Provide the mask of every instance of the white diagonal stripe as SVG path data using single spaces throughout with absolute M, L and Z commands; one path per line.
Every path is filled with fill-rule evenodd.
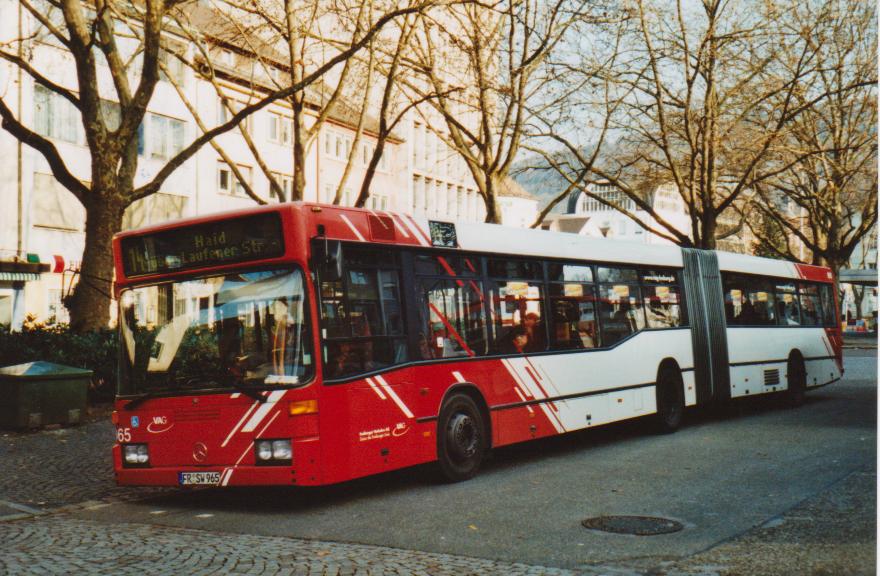
M 272 423 L 280 414 L 280 410 L 278 411 L 277 411 L 269 421 L 255 436 L 255 438 L 260 438 L 260 437 Z
M 459 383 L 463 383 L 466 382 L 466 381 L 460 372 L 456 371 L 451 372 L 455 378 Z
M 371 378 L 366 378 L 367 383 L 368 383 L 373 390 L 379 397 L 382 400 L 386 400 L 386 397 L 377 385 L 373 382 Z
M 280 400 L 285 394 L 286 390 L 281 390 L 277 391 L 273 391 L 266 400 L 255 413 L 251 416 L 246 425 L 242 428 L 242 432 L 252 432 L 268 414 L 276 402 Z
M 406 217 L 401 215 L 400 219 L 409 230 L 413 233 L 413 235 L 419 243 L 420 245 L 424 246 L 428 245 L 421 235 L 414 227 Z
M 514 389 L 517 394 L 521 399 L 523 402 L 527 402 L 525 397 L 518 387 L 515 386 Z M 535 413 L 534 412 L 530 405 L 526 404 L 525 406 L 528 410 L 531 413 Z
M 231 431 L 225 440 L 221 445 L 221 447 L 225 447 L 242 424 L 245 420 L 259 403 L 258 401 L 254 401 L 254 402 Z
M 341 219 L 342 219 L 353 232 L 357 237 L 361 241 L 365 241 L 364 237 L 357 229 L 345 214 L 340 214 Z
M 506 368 L 523 389 L 533 398 L 538 399 L 544 399 L 545 397 L 540 391 L 529 385 L 525 377 L 520 376 L 518 372 L 515 368 L 512 362 L 507 359 L 502 359 L 502 362 Z M 545 415 L 550 423 L 551 423 L 559 434 L 565 431 L 560 421 L 546 402 L 540 402 L 537 405 Z
M 414 418 L 413 414 L 384 379 L 382 376 L 376 376 L 376 380 L 380 385 L 384 391 L 388 394 L 401 410 L 407 418 Z
M 410 235 L 405 228 L 398 223 L 397 219 L 394 214 L 388 213 L 386 211 L 385 215 L 389 217 L 392 221 L 397 229 L 402 233 L 405 238 L 409 238 Z

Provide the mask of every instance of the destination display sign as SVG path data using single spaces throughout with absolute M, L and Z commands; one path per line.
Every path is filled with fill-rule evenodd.
M 127 277 L 132 277 L 254 260 L 283 256 L 284 250 L 282 228 L 279 214 L 273 212 L 213 222 L 137 236 L 122 238 L 121 245 L 124 272 Z

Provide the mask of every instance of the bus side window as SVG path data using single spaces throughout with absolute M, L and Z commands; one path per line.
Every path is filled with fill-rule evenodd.
M 818 326 L 822 325 L 822 318 L 819 291 L 819 285 L 801 283 L 798 285 L 801 313 L 801 325 L 806 326 Z
M 485 354 L 486 344 L 486 326 L 484 321 L 482 297 L 475 282 L 451 280 L 435 278 L 421 278 L 418 284 L 419 294 L 419 308 L 423 330 L 418 335 L 418 348 L 421 359 L 460 357 L 471 357 Z
M 552 261 L 547 263 L 550 319 L 550 347 L 554 350 L 582 349 L 600 347 L 600 341 L 596 311 L 596 299 L 592 266 L 581 263 L 561 263 Z
M 753 277 L 746 277 L 746 296 L 743 304 L 742 325 L 763 326 L 776 325 L 776 309 L 774 293 L 772 284 L 768 279 Z
M 543 264 L 537 260 L 488 259 L 487 266 L 490 275 L 491 299 L 493 312 L 492 317 L 495 334 L 493 352 L 503 354 L 516 354 L 538 352 L 547 350 L 547 328 L 544 318 L 544 279 Z
M 802 324 L 800 305 L 798 297 L 796 285 L 792 282 L 777 280 L 775 284 L 776 317 L 779 325 L 788 326 L 797 326 Z
M 609 346 L 645 328 L 645 316 L 640 295 L 640 289 L 637 284 L 599 284 L 599 315 L 602 334 L 602 346 Z
M 674 328 L 687 323 L 683 307 L 677 272 L 670 270 L 646 270 L 641 273 L 642 285 L 642 294 L 644 302 L 648 328 Z
M 346 253 L 346 268 L 341 281 L 321 282 L 321 309 L 324 344 L 324 359 L 327 378 L 337 378 L 369 372 L 405 362 L 408 358 L 396 254 L 387 250 L 352 247 Z
M 723 277 L 725 314 L 727 325 L 740 325 L 744 324 L 744 312 L 745 296 L 744 283 L 740 277 L 733 275 L 724 274 Z
M 833 289 L 831 285 L 821 285 L 819 288 L 819 293 L 821 302 L 822 324 L 827 327 L 831 327 L 835 326 L 837 322 L 836 317 L 836 307 L 833 295 Z

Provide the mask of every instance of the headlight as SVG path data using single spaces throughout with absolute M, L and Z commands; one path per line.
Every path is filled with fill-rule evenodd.
M 276 440 L 272 442 L 272 457 L 278 460 L 291 460 L 292 452 L 290 440 Z
M 272 459 L 272 441 L 257 441 L 256 445 L 256 449 L 257 459 L 264 461 Z
M 289 465 L 292 461 L 292 448 L 290 439 L 278 439 L 274 440 L 255 440 L 255 457 L 257 465 Z
M 124 464 L 130 467 L 145 466 L 149 465 L 149 453 L 147 444 L 125 444 L 122 446 L 123 452 L 123 460 Z

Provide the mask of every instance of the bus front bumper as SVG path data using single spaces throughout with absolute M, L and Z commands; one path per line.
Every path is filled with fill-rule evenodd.
M 207 486 L 221 487 L 236 486 L 279 485 L 315 485 L 319 483 L 314 475 L 304 476 L 291 466 L 239 466 L 235 467 L 208 466 L 200 467 L 117 468 L 115 472 L 117 486 L 178 486 L 183 488 Z

